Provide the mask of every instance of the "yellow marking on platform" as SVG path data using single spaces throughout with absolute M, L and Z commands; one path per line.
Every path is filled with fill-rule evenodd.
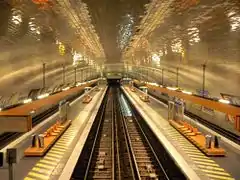
M 212 170 L 201 169 L 202 171 L 208 173 L 208 174 L 212 173 L 210 174 L 215 174 L 225 176 L 231 177 L 232 176 L 228 173 L 224 172 L 219 171 L 221 172 Z
M 210 170 L 220 171 L 225 172 L 225 170 L 224 169 L 219 167 L 218 169 L 218 167 L 206 166 L 200 165 L 196 165 L 200 168 Z
M 188 153 L 188 155 L 191 159 L 195 158 L 206 159 L 208 160 L 209 158 L 205 156 L 199 155 L 189 155 Z
M 55 166 L 59 163 L 55 161 L 56 162 L 45 160 L 46 159 L 42 159 L 41 161 L 40 159 L 40 163 L 51 165 L 55 165 Z
M 34 167 L 33 167 L 32 171 L 35 171 L 37 173 L 41 173 L 49 175 L 52 173 L 52 170 L 47 170 L 42 168 Z
M 24 180 L 37 180 L 29 177 L 25 177 Z
M 68 138 L 69 139 L 62 139 L 58 140 L 58 143 L 66 143 L 67 142 L 68 143 L 72 141 Z
M 49 152 L 46 157 L 51 156 L 49 157 L 62 158 L 62 156 L 57 154 L 52 154 L 54 153 Z
M 219 167 L 219 165 L 215 163 L 210 163 L 199 161 L 195 161 L 197 160 L 193 161 L 197 164 L 199 164 L 209 166 Z
M 71 143 L 71 142 L 68 138 L 67 140 L 61 139 L 63 140 L 59 140 L 58 143 L 58 144 Z
M 50 150 L 52 150 L 60 152 L 66 152 L 66 149 L 62 149 L 54 147 Z
M 54 148 L 66 149 L 69 148 L 65 146 L 60 144 L 56 144 L 55 146 L 54 144 Z
M 188 156 L 192 159 L 196 158 L 209 160 L 209 158 L 205 156 L 191 155 L 188 154 Z
M 199 152 L 192 152 L 188 151 L 190 152 L 185 152 L 189 155 L 197 155 L 201 156 L 206 157 L 203 153 Z M 186 151 L 187 151 L 187 150 L 186 149 Z
M 52 161 L 59 162 L 59 159 L 53 158 L 54 157 L 45 156 L 44 159 L 47 159 Z
M 165 133 L 170 134 L 175 134 L 179 136 L 181 135 L 176 131 L 169 129 L 165 131 L 168 131 Z
M 70 131 L 65 134 L 66 135 L 72 135 L 77 134 L 77 131 Z
M 72 139 L 75 137 L 73 136 L 66 136 L 68 137 L 64 136 L 66 137 L 61 137 L 61 139 L 68 139 L 66 140 Z
M 198 152 L 203 154 L 200 150 L 194 147 L 190 148 L 182 147 L 180 148 L 187 151 L 193 151 Z
M 171 137 L 173 139 L 174 138 L 179 139 L 183 139 L 183 138 L 173 134 L 168 134 L 167 136 Z
M 182 142 L 175 142 L 178 144 L 182 147 L 188 148 L 192 148 L 194 149 L 196 148 L 192 145 L 188 143 Z
M 186 139 L 178 138 L 171 138 L 172 140 L 176 140 L 180 142 L 184 142 L 189 143 Z
M 55 168 L 55 166 L 45 164 L 39 163 L 37 163 L 36 166 L 38 167 L 45 168 L 51 170 Z
M 73 129 L 69 130 L 65 133 L 75 133 L 79 130 L 75 129 L 76 130 Z
M 49 153 L 57 154 L 62 155 L 65 153 L 63 152 L 59 151 L 61 152 L 55 150 L 51 150 Z
M 28 175 L 38 178 L 42 180 L 48 180 L 49 178 L 49 177 L 44 175 L 32 172 L 28 172 L 30 173 Z
M 211 178 L 217 179 L 220 180 L 236 180 L 234 178 L 230 177 L 221 176 L 210 174 L 205 174 Z
M 203 158 L 191 157 L 191 159 L 201 161 L 214 163 L 216 162 L 208 158 L 207 160 L 207 158 Z

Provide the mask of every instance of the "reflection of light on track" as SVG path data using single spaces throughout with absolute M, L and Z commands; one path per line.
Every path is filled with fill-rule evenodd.
M 181 134 L 171 127 L 171 128 L 166 129 L 167 131 L 167 136 L 172 140 L 178 144 L 180 147 L 201 171 L 209 178 L 215 180 L 234 180 L 229 173 L 228 173 L 215 162 L 215 161 L 208 157 L 204 154 L 187 140 Z
M 127 117 L 132 116 L 132 113 L 128 104 L 124 96 L 123 95 L 122 93 L 120 96 L 121 106 L 122 104 L 121 108 L 122 112 L 123 112 L 124 116 L 129 116 Z

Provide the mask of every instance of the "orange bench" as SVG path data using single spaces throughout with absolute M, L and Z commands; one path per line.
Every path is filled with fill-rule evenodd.
M 85 103 L 89 103 L 92 99 L 93 98 L 89 95 L 86 95 L 83 99 L 83 101 L 81 102 Z
M 222 148 L 215 148 L 214 146 L 214 142 L 211 143 L 211 148 L 206 148 L 206 140 L 205 136 L 200 133 L 197 128 L 193 127 L 189 124 L 187 122 L 170 120 L 169 123 L 176 129 L 185 137 L 197 147 L 208 156 L 224 156 L 226 155 L 226 151 Z
M 39 147 L 38 140 L 35 147 L 30 146 L 24 151 L 24 155 L 27 156 L 44 156 L 44 155 L 53 145 L 57 140 L 66 130 L 69 126 L 70 126 L 71 122 L 70 120 L 67 121 L 61 125 L 57 123 L 55 124 L 51 127 L 43 134 L 44 138 L 44 147 Z
M 141 95 L 139 96 L 141 100 L 145 102 L 149 102 L 150 100 L 148 95 Z

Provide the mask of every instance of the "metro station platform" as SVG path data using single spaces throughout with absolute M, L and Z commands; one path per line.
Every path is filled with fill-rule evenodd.
M 86 127 L 91 127 L 91 123 L 94 120 L 102 100 L 105 93 L 106 88 L 102 87 L 98 92 L 95 87 L 87 93 L 93 97 L 92 101 L 88 104 L 82 103 L 83 98 L 86 93 L 81 96 L 71 103 L 68 116 L 71 121 L 72 119 L 72 124 L 45 155 L 44 157 L 24 157 L 24 151 L 31 143 L 31 135 L 34 134 L 42 133 L 54 124 L 58 118 L 59 113 L 58 112 L 41 123 L 33 128 L 30 132 L 26 133 L 22 136 L 13 142 L 9 144 L 6 148 L 15 147 L 18 149 L 18 157 L 19 161 L 14 167 L 14 173 L 15 179 L 24 179 L 28 180 L 35 179 L 57 179 L 61 173 L 65 165 L 69 160 L 70 155 L 72 154 L 72 150 L 76 144 L 81 147 L 84 145 L 84 141 L 79 139 L 87 136 L 89 134 L 85 132 Z M 0 176 L 2 180 L 8 179 L 8 170 L 5 166 L 4 168 L 0 168 Z
M 84 90 L 84 88 L 93 85 L 98 80 L 93 80 L 89 82 L 87 82 L 78 87 L 69 88 L 64 91 L 51 95 L 47 93 L 42 95 L 37 100 L 24 104 L 21 105 L 11 109 L 2 111 L 0 113 L 0 121 L 2 125 L 0 128 L 0 132 L 25 132 L 30 131 L 32 127 L 34 122 L 32 122 L 32 117 L 34 114 L 38 114 L 58 103 L 62 100 L 68 97 L 78 93 Z M 9 120 L 11 120 L 11 123 L 9 123 Z
M 168 120 L 168 113 L 167 106 L 154 98 L 150 97 L 150 102 L 146 102 L 142 101 L 139 97 L 140 91 L 136 89 L 136 91 L 132 92 L 129 87 L 125 86 L 122 88 L 133 104 L 155 134 L 159 140 L 169 152 L 175 161 L 189 179 L 195 180 L 200 179 L 206 180 L 210 179 L 219 180 L 227 180 L 240 179 L 239 169 L 240 163 L 240 146 L 222 137 L 221 139 L 220 146 L 224 148 L 227 152 L 226 157 L 208 157 L 204 154 L 196 147 L 169 124 Z M 196 124 L 199 128 L 202 133 L 206 133 L 215 134 L 215 133 L 200 124 Z M 186 117 L 185 117 L 188 122 L 192 120 Z
M 91 102 L 87 104 L 82 103 L 83 95 L 70 104 L 71 108 L 70 109 L 69 119 L 72 120 L 72 124 L 45 155 L 43 158 L 35 157 L 23 157 L 23 152 L 31 143 L 31 135 L 35 133 L 42 133 L 52 125 L 58 119 L 58 113 L 56 113 L 52 116 L 32 129 L 29 133 L 26 133 L 15 141 L 9 144 L 6 148 L 13 147 L 18 148 L 18 156 L 19 162 L 14 166 L 16 179 L 33 180 L 65 180 L 70 179 L 84 146 L 91 128 L 103 99 L 106 89 L 105 85 L 99 91 L 95 91 L 96 87 L 88 92 L 93 98 Z M 168 151 L 172 158 L 189 180 L 235 180 L 240 179 L 240 175 L 237 168 L 240 166 L 240 146 L 222 137 L 219 145 L 227 151 L 226 157 L 208 157 L 204 154 L 168 123 L 168 111 L 167 106 L 156 99 L 150 96 L 150 102 L 144 102 L 139 97 L 141 91 L 137 89 L 133 93 L 128 86 L 121 87 L 129 99 L 154 133 L 160 142 Z M 205 133 L 216 134 L 202 125 L 195 122 L 186 116 L 185 120 L 195 124 L 202 133 Z M 6 167 L 4 168 L 0 168 L 0 176 L 2 180 L 8 179 L 8 171 Z

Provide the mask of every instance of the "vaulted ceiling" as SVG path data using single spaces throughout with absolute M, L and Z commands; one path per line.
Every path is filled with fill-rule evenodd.
M 207 64 L 207 74 L 209 78 L 207 82 L 210 91 L 215 91 L 214 87 L 220 87 L 224 81 L 229 84 L 220 91 L 239 94 L 240 73 L 240 0 L 124 0 L 46 0 L 46 4 L 37 4 L 29 0 L 1 0 L 0 6 L 0 95 L 8 95 L 15 91 L 24 91 L 42 86 L 42 62 L 46 63 L 46 69 L 47 85 L 62 82 L 62 66 L 65 65 L 68 72 L 69 79 L 73 79 L 73 60 L 72 55 L 73 51 L 80 52 L 88 63 L 100 64 L 104 63 L 118 63 L 122 60 L 137 65 L 152 66 L 151 61 L 152 54 L 158 54 L 161 58 L 160 68 L 171 69 L 180 68 L 182 85 L 187 88 L 195 89 L 199 88 L 201 82 L 202 64 Z M 60 44 L 64 45 L 65 50 L 63 55 L 59 50 Z

